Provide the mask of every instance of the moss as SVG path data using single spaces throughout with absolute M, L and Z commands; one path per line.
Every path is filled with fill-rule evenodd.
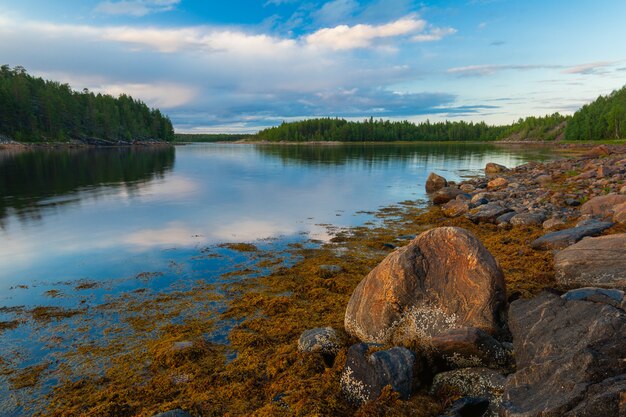
M 18 327 L 20 323 L 16 320 L 12 320 L 14 321 L 0 321 L 0 333 L 1 333 L 6 330 L 12 330 Z
M 44 306 L 40 306 L 33 309 L 29 311 L 31 315 L 34 320 L 39 321 L 46 322 L 52 320 L 59 320 L 72 317 L 83 313 L 83 311 L 74 309 L 66 309 L 59 307 Z
M 256 246 L 252 244 L 248 243 L 227 243 L 219 245 L 219 247 L 228 249 L 240 252 L 257 252 L 258 250 Z
M 9 378 L 9 381 L 11 388 L 16 390 L 35 386 L 38 383 L 41 376 L 49 367 L 50 363 L 42 363 L 44 364 L 35 365 L 27 367 L 17 372 Z

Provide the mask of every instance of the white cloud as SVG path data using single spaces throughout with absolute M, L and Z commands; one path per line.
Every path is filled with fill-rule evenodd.
M 412 37 L 412 41 L 417 42 L 427 42 L 438 41 L 442 39 L 447 36 L 455 34 L 457 30 L 453 28 L 433 28 L 429 33 L 419 34 Z
M 115 15 L 128 15 L 140 17 L 153 13 L 160 12 L 171 11 L 179 4 L 181 0 L 134 0 L 112 1 L 107 0 L 100 3 L 96 6 L 95 11 L 101 13 Z
M 473 65 L 469 66 L 457 67 L 447 69 L 447 73 L 463 76 L 485 76 L 494 74 L 501 71 L 510 70 L 519 70 L 524 71 L 529 70 L 563 68 L 559 65 Z
M 596 74 L 603 73 L 606 68 L 615 64 L 617 62 L 611 61 L 597 61 L 599 62 L 594 62 L 582 64 L 570 67 L 562 71 L 562 73 L 567 74 L 576 74 L 583 75 Z
M 376 40 L 380 39 L 396 37 L 422 31 L 426 25 L 426 21 L 412 17 L 406 17 L 390 23 L 382 25 L 371 25 L 361 24 L 353 26 L 342 25 L 331 28 L 327 28 L 321 29 L 305 37 L 307 44 L 318 47 L 326 48 L 334 50 L 345 50 L 371 47 Z
M 313 12 L 311 16 L 319 26 L 335 24 L 339 22 L 344 22 L 355 14 L 359 7 L 359 3 L 354 0 L 333 0 L 323 5 L 320 9 Z

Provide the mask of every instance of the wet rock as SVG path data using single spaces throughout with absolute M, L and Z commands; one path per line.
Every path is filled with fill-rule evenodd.
M 549 233 L 531 242 L 531 248 L 539 250 L 556 250 L 565 248 L 574 244 L 585 237 L 592 236 L 596 236 L 600 234 L 605 230 L 613 226 L 613 222 L 605 222 L 592 220 L 594 221 L 576 227 Z
M 462 191 L 460 189 L 451 187 L 444 187 L 436 192 L 432 195 L 432 199 L 433 203 L 439 205 L 444 204 L 450 201 L 455 199 L 459 194 L 462 194 Z
M 508 185 L 508 181 L 505 179 L 500 177 L 492 180 L 488 182 L 488 189 L 500 189 L 505 187 Z
M 469 211 L 469 202 L 462 200 L 457 199 L 450 201 L 442 206 L 442 211 L 445 216 L 454 218 L 463 215 Z
M 626 300 L 624 291 L 613 289 L 590 287 L 586 287 L 569 291 L 560 297 L 569 301 L 587 301 L 607 304 L 617 308 L 624 310 Z
M 448 181 L 443 177 L 433 172 L 431 172 L 428 177 L 425 186 L 426 192 L 431 193 L 439 190 L 443 188 L 448 186 Z
M 471 210 L 466 216 L 470 220 L 475 223 L 494 223 L 497 218 L 502 215 L 513 211 L 511 208 L 503 206 L 499 204 L 495 203 L 488 203 Z
M 479 367 L 502 368 L 508 366 L 512 358 L 511 351 L 505 347 L 498 341 L 480 329 L 474 328 L 462 328 L 451 330 L 433 337 L 432 340 L 432 346 L 436 359 L 441 363 L 444 368 L 451 369 L 474 367 Z
M 461 184 L 459 188 L 464 192 L 471 192 L 475 190 L 476 188 L 474 185 L 466 183 L 462 184 Z
M 437 374 L 434 379 L 431 390 L 432 395 L 438 392 L 452 391 L 462 396 L 478 397 L 487 399 L 489 403 L 488 409 L 484 416 L 497 417 L 499 408 L 502 401 L 502 396 L 506 379 L 503 375 L 493 369 L 485 368 L 465 368 Z
M 154 415 L 154 417 L 191 417 L 191 415 L 181 409 L 176 409 L 169 411 L 165 412 Z
M 378 398 L 384 388 L 388 385 L 399 394 L 401 399 L 408 399 L 413 389 L 413 381 L 415 361 L 415 355 L 407 349 L 402 347 L 396 347 L 386 350 L 369 353 L 369 346 L 363 342 L 350 347 L 347 354 L 347 358 L 341 378 L 341 387 L 348 399 L 358 404 Z
M 476 327 L 490 334 L 500 332 L 503 328 L 506 293 L 502 272 L 495 259 L 471 232 L 457 227 L 440 227 L 422 233 L 408 245 L 390 254 L 360 282 L 349 300 L 345 317 L 345 327 L 347 332 L 363 341 L 378 343 L 419 341 L 423 339 L 428 342 L 431 337 L 455 328 L 464 327 Z
M 490 404 L 488 399 L 479 397 L 463 397 L 455 402 L 438 417 L 481 417 L 485 416 Z
M 615 207 L 626 202 L 626 195 L 620 195 L 615 194 L 611 195 L 599 196 L 591 199 L 581 206 L 581 215 L 591 215 L 605 217 L 612 216 Z
M 577 286 L 626 287 L 626 234 L 615 234 L 594 238 L 586 238 L 556 254 L 554 261 L 556 278 L 559 284 Z
M 491 162 L 486 164 L 485 170 L 485 174 L 490 174 L 501 173 L 509 171 L 509 170 L 506 166 Z
M 510 219 L 510 223 L 514 226 L 538 226 L 542 225 L 546 218 L 543 213 L 532 213 L 526 212 L 528 213 L 521 213 L 514 216 Z
M 336 355 L 342 346 L 342 339 L 337 332 L 337 331 L 330 327 L 325 327 L 321 328 L 315 328 L 304 331 L 300 337 L 298 343 L 298 349 L 300 352 L 318 354 L 322 355 L 324 361 L 328 366 L 332 366 Z
M 531 300 L 518 300 L 512 303 L 509 313 L 509 321 L 516 353 L 517 372 L 508 378 L 505 386 L 501 413 L 503 417 L 530 417 L 571 415 L 576 416 L 618 416 L 623 410 L 623 396 L 626 386 L 626 362 L 623 357 L 626 347 L 626 313 L 622 310 L 606 304 L 586 301 L 568 300 L 550 293 L 543 293 Z

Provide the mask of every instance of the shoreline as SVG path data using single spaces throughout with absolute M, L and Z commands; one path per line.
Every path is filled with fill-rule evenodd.
M 108 382 L 86 379 L 79 384 L 67 382 L 58 386 L 54 396 L 55 406 L 47 415 L 59 415 L 64 410 L 80 412 L 87 405 L 86 415 L 94 415 L 139 403 L 143 404 L 135 412 L 151 417 L 166 402 L 170 409 L 179 407 L 191 411 L 242 414 L 280 415 L 326 413 L 345 416 L 392 412 L 402 415 L 438 415 L 453 398 L 449 395 L 432 395 L 422 390 L 408 401 L 402 401 L 390 394 L 360 408 L 346 401 L 338 387 L 348 347 L 340 350 L 332 366 L 326 368 L 317 357 L 304 355 L 298 350 L 297 341 L 304 330 L 324 326 L 343 329 L 345 308 L 352 293 L 362 278 L 396 248 L 408 244 L 415 235 L 435 227 L 448 226 L 462 227 L 473 232 L 499 262 L 505 274 L 509 301 L 533 297 L 546 288 L 561 293 L 570 289 L 556 282 L 552 251 L 536 251 L 529 246 L 531 242 L 552 230 L 563 230 L 573 226 L 580 220 L 577 205 L 567 210 L 569 217 L 552 229 L 546 229 L 540 224 L 501 226 L 490 222 L 474 222 L 463 216 L 448 217 L 442 205 L 420 206 L 418 202 L 405 201 L 379 210 L 374 214 L 380 225 L 365 225 L 339 230 L 329 242 L 312 248 L 294 246 L 284 253 L 269 253 L 248 249 L 253 256 L 270 266 L 270 273 L 255 277 L 256 270 L 240 271 L 237 281 L 224 284 L 232 296 L 225 311 L 211 313 L 212 324 L 192 321 L 158 330 L 156 337 L 148 339 L 148 352 L 132 351 L 107 369 Z M 597 187 L 591 183 L 604 180 L 595 172 L 610 158 L 626 157 L 626 148 L 610 147 L 607 154 L 558 160 L 545 163 L 531 163 L 494 175 L 543 195 L 530 198 L 531 203 L 555 199 L 554 207 L 561 208 L 569 193 L 582 201 L 594 194 L 603 195 L 605 187 L 620 193 L 617 182 Z M 202 335 L 227 319 L 238 323 L 229 334 L 229 347 L 205 343 Z M 491 191 L 491 200 L 506 199 L 520 190 L 506 186 Z M 477 193 L 489 178 L 481 175 L 454 185 L 471 185 Z M 197 288 L 185 296 L 195 300 L 208 297 L 216 288 Z M 617 225 L 601 233 L 605 235 L 626 232 L 626 226 Z M 551 175 L 551 181 L 543 184 L 535 181 L 538 171 Z M 281 261 L 292 257 L 301 258 L 293 266 L 284 266 Z M 224 351 L 236 352 L 235 360 L 221 360 Z M 114 353 L 106 351 L 88 352 L 94 356 L 109 357 Z M 172 383 L 181 380 L 179 375 L 190 375 L 191 382 Z M 137 307 L 129 301 L 119 307 L 130 310 Z M 152 305 L 148 312 L 169 305 L 165 304 Z M 593 178 L 575 177 L 593 171 Z M 562 170 L 568 160 L 573 164 L 570 170 Z M 357 341 L 344 333 L 349 345 Z M 138 382 L 147 386 L 146 390 L 138 388 Z

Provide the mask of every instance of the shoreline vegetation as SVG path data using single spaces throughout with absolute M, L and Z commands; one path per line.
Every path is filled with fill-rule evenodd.
M 225 415 L 285 416 L 302 415 L 435 417 L 467 396 L 466 385 L 477 386 L 476 381 L 433 385 L 432 375 L 413 388 L 409 400 L 401 400 L 400 394 L 386 387 L 376 399 L 362 403 L 350 401 L 341 388 L 352 348 L 359 340 L 344 331 L 345 310 L 357 285 L 381 262 L 422 233 L 440 227 L 459 227 L 472 233 L 496 260 L 506 283 L 506 300 L 515 306 L 548 296 L 553 303 L 569 290 L 586 285 L 562 280 L 555 264 L 555 251 L 534 248 L 532 243 L 551 233 L 562 233 L 614 215 L 612 206 L 604 204 L 601 212 L 587 209 L 599 197 L 626 196 L 625 147 L 601 146 L 577 156 L 544 163 L 529 163 L 513 169 L 492 165 L 490 175 L 477 177 L 455 184 L 443 180 L 431 195 L 434 203 L 425 209 L 419 201 L 404 201 L 371 214 L 378 220 L 358 227 L 333 230 L 333 238 L 328 243 L 293 244 L 282 251 L 268 251 L 247 243 L 229 245 L 228 249 L 247 254 L 259 262 L 222 278 L 216 285 L 198 285 L 183 293 L 149 300 L 128 295 L 98 309 L 99 314 L 119 313 L 121 322 L 129 325 L 132 333 L 112 331 L 108 348 L 85 347 L 58 357 L 68 363 L 106 363 L 102 373 L 92 368 L 93 375 L 76 377 L 69 365 L 53 371 L 40 363 L 22 371 L 12 370 L 0 361 L 0 372 L 10 375 L 14 390 L 37 384 L 42 375 L 52 371 L 58 381 L 41 416 L 150 416 L 179 408 L 192 416 Z M 333 327 L 340 340 L 330 359 L 322 353 L 302 351 L 304 331 L 322 327 Z M 566 397 L 568 407 L 580 400 L 559 389 L 563 385 L 535 374 L 526 374 L 539 397 L 557 402 Z M 598 229 L 590 235 L 625 237 L 626 224 L 614 220 L 610 226 Z M 518 367 L 497 368 L 493 375 L 510 374 L 522 370 L 523 346 L 513 330 Z M 218 331 L 224 322 L 233 323 L 226 345 L 207 341 L 206 335 Z M 190 308 L 190 303 L 202 303 L 202 314 L 173 324 L 171 320 Z M 512 387 L 488 383 L 489 396 L 515 395 Z M 515 207 L 506 219 L 498 218 L 492 208 Z M 597 300 L 576 302 L 591 310 L 606 305 Z M 72 317 L 76 324 L 89 329 L 89 319 L 79 314 Z M 206 300 L 219 300 L 225 308 L 215 310 Z M 391 348 L 393 344 L 386 343 L 371 349 L 371 353 Z M 608 396 L 596 404 L 613 405 L 614 396 Z M 606 355 L 601 359 L 612 366 L 614 357 Z M 24 324 L 20 321 L 7 324 L 7 328 Z M 517 318 L 510 310 L 509 319 L 513 324 Z M 412 343 L 404 346 L 419 352 Z M 506 336 L 497 345 L 509 343 Z M 562 378 L 582 378 L 566 374 Z M 546 289 L 552 294 L 538 295 Z

